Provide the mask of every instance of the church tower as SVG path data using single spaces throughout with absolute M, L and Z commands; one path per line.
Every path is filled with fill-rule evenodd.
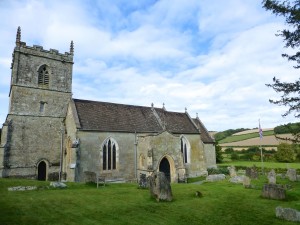
M 64 123 L 68 104 L 72 96 L 72 79 L 73 57 L 74 52 L 73 43 L 71 41 L 70 51 L 63 54 L 54 49 L 44 50 L 42 46 L 33 45 L 32 47 L 21 41 L 21 30 L 19 26 L 17 31 L 16 42 L 13 54 L 12 65 L 11 81 L 9 97 L 9 111 L 5 123 L 3 124 L 0 149 L 0 160 L 3 159 L 2 172 L 2 177 L 24 177 L 45 180 L 49 179 L 56 180 L 59 175 L 60 167 L 60 161 L 63 150 Z

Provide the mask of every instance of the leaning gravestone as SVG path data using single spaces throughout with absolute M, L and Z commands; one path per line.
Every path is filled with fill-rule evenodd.
M 247 167 L 246 170 L 246 176 L 250 177 L 252 179 L 258 179 L 258 172 L 256 166 L 252 166 L 254 167 Z
M 237 176 L 237 175 L 236 171 L 235 166 L 231 166 L 227 168 L 229 171 L 230 177 L 233 177 Z
M 157 201 L 163 200 L 164 201 L 172 201 L 172 195 L 171 186 L 169 180 L 166 178 L 164 173 L 162 172 L 155 172 L 147 179 L 149 179 L 150 193 L 152 197 L 156 198 Z
M 273 168 L 268 174 L 268 183 L 271 184 L 276 184 L 276 174 Z
M 288 169 L 287 172 L 286 176 L 287 176 L 290 181 L 297 181 L 297 178 L 296 169 Z
M 262 193 L 262 197 L 270 199 L 281 200 L 287 199 L 286 198 L 286 192 L 283 186 L 284 185 L 270 184 L 265 184 L 263 187 Z

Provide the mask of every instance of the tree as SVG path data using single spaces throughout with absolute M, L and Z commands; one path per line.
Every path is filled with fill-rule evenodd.
M 285 53 L 281 55 L 286 58 L 290 61 L 293 61 L 297 64 L 293 67 L 296 69 L 300 69 L 300 54 L 299 50 L 300 42 L 300 0 L 287 0 L 283 1 L 273 0 L 263 0 L 262 4 L 265 9 L 270 11 L 277 16 L 281 16 L 285 17 L 285 21 L 289 28 L 290 29 L 285 29 L 276 34 L 276 36 L 282 36 L 285 43 L 285 47 L 295 49 L 295 54 L 287 54 Z M 291 113 L 294 113 L 295 118 L 300 118 L 300 78 L 294 82 L 282 82 L 274 76 L 273 80 L 273 84 L 265 84 L 269 87 L 273 88 L 277 92 L 282 94 L 280 100 L 273 100 L 269 99 L 270 103 L 281 105 L 289 107 L 289 109 L 281 116 L 285 117 Z M 294 135 L 295 138 L 291 141 L 298 142 L 300 137 L 299 131 Z
M 294 149 L 292 145 L 290 144 L 284 143 L 282 143 L 278 145 L 276 154 L 275 155 L 276 160 L 279 162 L 294 162 L 296 157 Z
M 215 149 L 216 153 L 216 163 L 222 163 L 223 159 L 222 152 L 222 148 L 218 143 L 217 141 L 216 143 Z

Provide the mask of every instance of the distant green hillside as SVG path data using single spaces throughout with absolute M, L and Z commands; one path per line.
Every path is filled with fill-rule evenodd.
M 259 133 L 257 132 L 252 132 L 254 133 L 250 133 L 241 135 L 232 135 L 225 138 L 219 141 L 218 143 L 221 144 L 234 142 L 241 141 L 257 137 L 259 137 Z M 274 135 L 274 131 L 272 130 L 268 130 L 270 131 L 265 131 L 263 132 L 263 136 L 270 136 Z
M 237 135 L 231 136 L 242 131 L 252 130 L 251 129 L 245 128 L 239 128 L 237 129 L 230 129 L 220 132 L 216 133 L 214 136 L 215 140 L 219 142 L 220 143 L 226 143 L 230 142 L 246 140 L 246 139 L 253 138 L 258 136 L 258 132 L 254 132 L 250 134 Z M 300 123 L 288 123 L 288 124 L 277 126 L 274 128 L 274 132 L 272 131 L 264 131 L 264 136 L 268 136 L 276 134 L 287 134 L 300 133 Z M 256 129 L 258 128 L 254 128 L 252 129 Z
M 243 131 L 249 130 L 248 128 L 244 129 L 246 128 L 239 128 L 237 129 L 231 129 L 216 133 L 214 136 L 215 140 L 218 141 L 219 141 L 226 138 L 227 137 L 231 136 L 232 134 L 237 133 Z

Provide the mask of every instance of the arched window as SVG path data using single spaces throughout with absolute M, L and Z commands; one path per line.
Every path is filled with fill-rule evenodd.
M 185 137 L 182 136 L 180 140 L 181 140 L 181 151 L 183 159 L 183 162 L 186 163 L 190 163 L 190 145 L 188 141 Z
M 108 138 L 104 143 L 102 149 L 102 165 L 103 170 L 115 170 L 117 167 L 118 155 L 118 146 L 115 140 L 111 138 Z
M 38 71 L 38 86 L 41 87 L 48 88 L 49 86 L 49 70 L 48 66 L 44 65 L 40 67 Z

